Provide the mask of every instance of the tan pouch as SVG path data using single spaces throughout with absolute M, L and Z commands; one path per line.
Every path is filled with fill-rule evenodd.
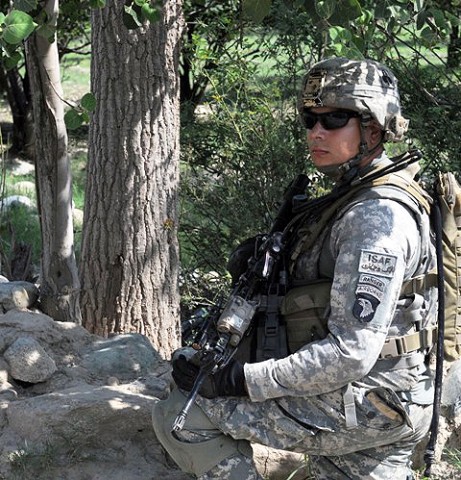
M 327 322 L 329 311 L 330 302 L 331 280 L 316 282 L 291 289 L 284 298 L 281 305 L 281 313 L 285 320 L 286 324 L 288 342 L 290 353 L 293 353 L 308 343 L 320 339 L 325 338 L 328 332 L 327 326 Z

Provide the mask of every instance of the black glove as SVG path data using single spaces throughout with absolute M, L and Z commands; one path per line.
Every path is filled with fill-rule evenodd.
M 182 353 L 178 354 L 174 353 L 172 360 L 172 375 L 175 382 L 178 387 L 184 390 L 188 391 L 192 390 L 194 384 L 197 377 L 199 373 L 199 367 L 190 360 Z
M 231 253 L 227 265 L 227 269 L 231 275 L 233 284 L 237 283 L 241 275 L 247 271 L 248 267 L 248 262 L 255 254 L 256 245 L 258 240 L 257 236 L 247 239 L 236 247 Z
M 199 394 L 207 398 L 213 398 L 221 396 L 248 396 L 245 386 L 245 381 L 243 364 L 237 361 L 232 359 L 227 365 L 213 374 L 206 376 L 199 390 Z M 189 360 L 182 353 L 178 357 L 174 358 L 172 362 L 173 370 L 172 375 L 174 380 L 178 387 L 189 392 L 193 387 L 194 383 L 199 373 L 200 368 Z

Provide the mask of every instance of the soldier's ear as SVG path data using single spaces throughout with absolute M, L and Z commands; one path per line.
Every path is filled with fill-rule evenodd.
M 372 120 L 367 126 L 366 130 L 367 140 L 369 147 L 373 147 L 375 146 L 383 140 L 383 137 L 384 133 L 381 127 L 376 120 Z

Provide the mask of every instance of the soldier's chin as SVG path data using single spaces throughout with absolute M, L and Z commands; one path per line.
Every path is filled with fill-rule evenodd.
M 340 165 L 324 165 L 320 166 L 316 166 L 317 170 L 330 178 L 334 180 L 337 180 L 342 176 L 343 172 L 340 168 Z

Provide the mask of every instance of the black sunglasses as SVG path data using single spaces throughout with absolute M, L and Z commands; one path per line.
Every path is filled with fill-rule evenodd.
M 310 110 L 303 110 L 302 115 L 302 121 L 305 128 L 310 129 L 314 128 L 315 124 L 319 121 L 322 127 L 327 130 L 339 129 L 345 126 L 351 118 L 358 117 L 360 116 L 359 113 L 352 111 L 346 111 L 342 110 L 323 113 L 318 114 L 314 113 Z

